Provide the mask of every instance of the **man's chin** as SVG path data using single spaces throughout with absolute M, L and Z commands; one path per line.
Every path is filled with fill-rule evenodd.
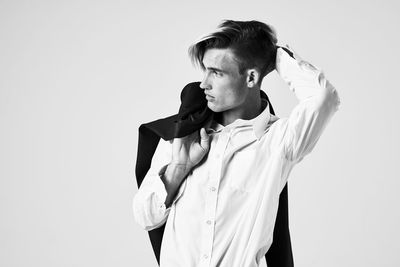
M 209 100 L 207 104 L 207 105 L 209 109 L 213 111 L 214 112 L 223 112 L 224 110 L 220 107 L 219 107 L 211 102 Z

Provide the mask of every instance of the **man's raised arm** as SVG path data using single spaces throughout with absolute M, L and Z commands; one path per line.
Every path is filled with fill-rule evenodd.
M 285 155 L 288 160 L 296 162 L 300 161 L 306 154 L 310 153 L 318 140 L 330 119 L 337 110 L 340 103 L 340 100 L 336 90 L 325 77 L 322 71 L 317 68 L 306 61 L 302 60 L 298 55 L 289 49 L 280 47 L 277 49 L 276 66 L 276 70 L 289 87 L 295 94 L 299 102 L 293 110 L 288 118 L 280 120 L 281 122 L 284 150 Z

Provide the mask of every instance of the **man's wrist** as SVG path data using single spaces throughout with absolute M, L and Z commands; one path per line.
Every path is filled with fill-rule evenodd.
M 172 162 L 168 164 L 164 174 L 169 183 L 178 184 L 180 184 L 185 177 L 189 174 L 192 168 L 190 165 L 186 164 Z
M 171 163 L 163 167 L 159 174 L 160 178 L 163 182 L 165 186 L 165 188 L 167 192 L 167 197 L 165 201 L 165 204 L 167 208 L 172 204 L 173 200 L 175 197 L 179 187 L 190 171 L 190 167 L 185 164 L 183 164 Z

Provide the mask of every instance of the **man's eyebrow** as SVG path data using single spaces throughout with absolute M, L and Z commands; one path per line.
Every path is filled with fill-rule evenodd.
M 206 67 L 205 69 L 219 72 L 223 72 L 221 73 L 226 72 L 221 69 L 213 67 Z

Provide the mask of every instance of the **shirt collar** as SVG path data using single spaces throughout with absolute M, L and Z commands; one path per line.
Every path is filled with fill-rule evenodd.
M 269 102 L 265 99 L 261 99 L 262 103 L 262 107 L 264 107 L 264 109 L 258 116 L 254 118 L 249 120 L 239 119 L 236 120 L 232 123 L 226 126 L 224 126 L 215 121 L 212 116 L 206 123 L 204 127 L 208 133 L 214 133 L 219 132 L 226 128 L 233 128 L 245 126 L 251 126 L 255 135 L 258 140 L 262 137 L 271 124 L 270 122 L 274 122 L 277 118 L 277 117 L 269 113 Z

